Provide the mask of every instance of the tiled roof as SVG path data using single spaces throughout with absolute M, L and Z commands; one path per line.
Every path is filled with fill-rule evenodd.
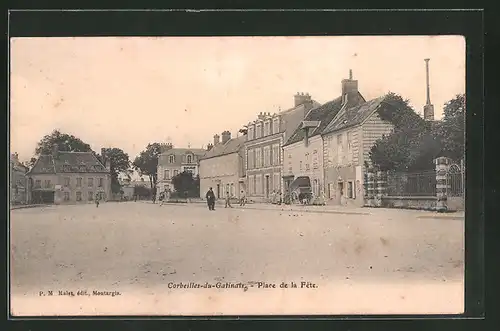
M 29 174 L 33 174 L 50 173 L 54 174 L 61 173 L 109 173 L 105 166 L 90 152 L 64 152 L 60 151 L 56 159 L 51 155 L 41 155 L 36 162 L 33 168 L 29 172 Z
M 338 113 L 342 107 L 342 97 L 339 97 L 318 107 L 311 109 L 308 113 L 304 119 L 304 121 L 319 121 L 320 123 L 318 127 L 311 132 L 309 132 L 309 137 L 313 137 L 321 133 L 324 129 L 333 119 Z M 295 131 L 290 137 L 284 145 L 285 146 L 293 144 L 300 141 L 305 138 L 305 133 L 302 127 L 302 122 Z M 353 105 L 359 102 L 364 100 L 360 93 L 356 92 L 348 97 L 348 102 Z
M 323 131 L 322 134 L 326 134 L 346 128 L 352 126 L 362 123 L 383 101 L 385 97 L 383 96 L 355 106 L 347 109 L 331 122 L 328 125 Z
M 208 159 L 210 158 L 217 157 L 234 153 L 237 153 L 244 144 L 246 140 L 246 135 L 241 136 L 236 138 L 233 138 L 226 142 L 225 144 L 219 143 L 213 146 L 211 150 L 206 152 L 204 156 L 200 160 Z

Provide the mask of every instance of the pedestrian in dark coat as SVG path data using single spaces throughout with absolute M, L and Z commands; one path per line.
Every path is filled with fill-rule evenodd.
M 206 194 L 206 197 L 209 210 L 215 210 L 215 195 L 212 189 L 212 187 L 210 187 Z

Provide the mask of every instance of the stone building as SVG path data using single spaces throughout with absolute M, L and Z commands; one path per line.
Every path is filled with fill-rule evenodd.
M 320 196 L 325 193 L 324 184 L 323 153 L 323 140 L 321 135 L 323 131 L 338 114 L 345 109 L 366 102 L 357 89 L 357 81 L 352 80 L 352 72 L 350 78 L 342 80 L 341 84 L 342 88 L 339 97 L 320 106 L 312 109 L 307 113 L 304 119 L 284 145 L 283 150 L 283 166 L 284 192 L 289 193 L 290 186 L 297 177 L 308 177 L 310 182 L 311 188 L 314 196 Z
M 281 153 L 283 144 L 295 130 L 304 118 L 307 112 L 311 109 L 320 105 L 319 103 L 313 100 L 309 94 L 297 93 L 294 97 L 294 107 L 285 111 L 279 112 L 278 114 L 260 113 L 255 121 L 248 123 L 247 128 L 247 137 L 244 148 L 244 153 L 246 161 L 246 179 L 247 195 L 248 199 L 255 201 L 266 201 L 273 190 L 277 192 L 281 191 L 283 186 L 282 179 L 282 169 L 283 159 Z
M 325 193 L 328 202 L 332 204 L 339 204 L 359 206 L 364 206 L 364 195 L 363 188 L 364 182 L 365 164 L 371 164 L 369 153 L 375 142 L 385 134 L 389 134 L 393 128 L 392 124 L 381 119 L 377 111 L 382 107 L 392 107 L 384 102 L 384 97 L 380 97 L 356 106 L 343 108 L 322 132 L 323 143 Z
M 29 169 L 19 161 L 18 155 L 19 154 L 15 153 L 11 155 L 10 162 L 10 200 L 10 204 L 25 204 L 27 201 L 27 183 L 26 174 Z
M 91 152 L 67 152 L 59 151 L 57 145 L 55 145 L 51 155 L 40 155 L 33 167 L 26 175 L 28 179 L 28 200 L 30 203 L 59 204 L 86 203 L 95 200 L 96 195 L 105 200 L 110 197 L 111 191 L 111 182 L 110 165 L 105 154 L 105 149 L 100 150 L 103 157 L 104 164 Z
M 172 177 L 176 176 L 176 175 L 185 171 L 190 172 L 196 177 L 199 173 L 199 161 L 206 151 L 205 149 L 188 148 L 175 148 L 170 144 L 164 144 L 160 155 L 158 159 L 157 174 L 157 185 L 156 187 L 158 192 L 170 189 L 171 191 L 175 191 L 172 181 Z
M 212 187 L 217 198 L 224 198 L 229 191 L 230 197 L 239 198 L 242 191 L 246 191 L 246 186 L 244 181 L 245 171 L 244 146 L 246 139 L 246 134 L 235 138 L 231 138 L 231 133 L 225 130 L 222 134 L 222 141 L 217 133 L 214 137 L 213 147 L 211 144 L 208 150 L 204 156 L 200 158 L 200 196 L 203 198 L 210 187 Z

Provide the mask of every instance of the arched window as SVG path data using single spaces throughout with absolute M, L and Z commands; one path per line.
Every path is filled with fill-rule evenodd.
M 187 155 L 187 163 L 192 163 L 192 155 Z
M 169 158 L 169 163 L 174 163 L 175 161 L 175 156 L 174 155 L 170 155 Z

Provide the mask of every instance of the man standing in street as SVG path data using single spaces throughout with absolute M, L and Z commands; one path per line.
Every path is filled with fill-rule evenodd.
M 240 206 L 244 206 L 246 201 L 245 191 L 243 190 L 241 191 L 240 200 Z
M 226 192 L 225 201 L 225 208 L 232 208 L 230 201 L 231 195 L 230 197 L 229 191 Z
M 215 210 L 215 195 L 212 189 L 212 187 L 211 186 L 206 194 L 206 197 L 209 210 Z

